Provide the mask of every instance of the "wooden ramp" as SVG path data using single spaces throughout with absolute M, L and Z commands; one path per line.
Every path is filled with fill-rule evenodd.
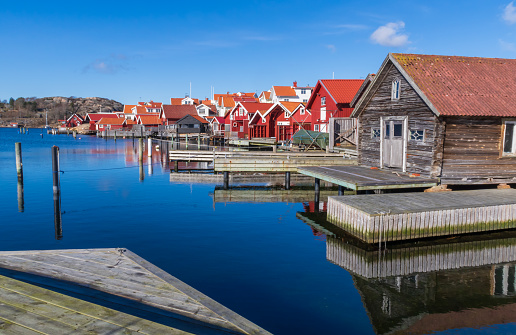
M 384 170 L 372 169 L 368 167 L 360 166 L 344 165 L 346 166 L 306 166 L 298 168 L 298 172 L 303 174 L 357 191 L 366 190 L 394 189 L 409 188 L 426 188 L 436 186 L 438 182 L 437 179 L 424 178 L 418 177 L 411 177 L 406 174 Z
M 57 287 L 62 286 L 51 282 L 60 282 L 73 291 L 73 286 L 85 288 L 87 292 L 98 291 L 102 299 L 114 301 L 118 304 L 125 304 L 131 308 L 135 306 L 145 312 L 180 320 L 182 326 L 177 329 L 170 326 L 168 332 L 149 321 L 136 318 L 127 325 L 135 324 L 138 328 L 134 332 L 150 334 L 183 334 L 187 333 L 202 334 L 269 334 L 269 333 L 189 286 L 126 249 L 84 249 L 80 250 L 63 250 L 0 252 L 0 268 L 13 270 L 17 273 L 50 279 L 43 284 Z M 11 310 L 1 304 L 11 305 L 5 301 L 6 296 L 0 295 L 0 323 L 2 319 L 5 327 L 15 324 L 20 325 L 21 320 L 25 319 L 24 313 L 34 313 L 39 315 L 39 310 L 32 311 L 30 305 L 37 309 L 38 303 L 30 304 L 28 309 Z M 96 315 L 100 312 L 85 305 L 85 308 L 71 313 L 87 316 Z M 34 294 L 25 294 L 30 299 L 36 300 L 46 296 L 36 287 L 25 291 L 34 290 Z M 63 331 L 40 331 L 45 334 L 69 334 L 64 325 Z M 37 321 L 22 327 L 29 328 L 46 324 Z M 133 333 L 120 331 L 114 332 L 97 331 L 99 333 L 119 334 Z M 61 314 L 56 310 L 55 315 L 50 312 L 49 317 L 59 318 Z M 58 301 L 52 304 L 67 308 Z M 185 322 L 195 326 L 185 327 Z M 0 276 L 0 286 L 3 280 Z M 78 290 L 79 293 L 86 294 L 82 291 Z M 63 325 L 56 323 L 56 327 Z M 8 285 L 10 281 L 4 280 Z
M 330 197 L 328 201 L 328 207 L 327 220 L 367 243 L 376 243 L 481 232 L 516 228 L 516 189 L 487 189 L 483 190 L 426 193 L 420 192 Z

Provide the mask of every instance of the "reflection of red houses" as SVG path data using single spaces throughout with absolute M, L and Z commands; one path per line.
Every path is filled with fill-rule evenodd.
M 350 104 L 365 80 L 357 79 L 327 79 L 318 81 L 307 104 L 307 109 L 311 110 L 313 130 L 323 132 L 328 132 L 327 125 L 330 117 L 349 117 L 353 110 Z
M 312 213 L 316 212 L 315 209 L 315 202 L 313 201 L 309 201 L 311 202 L 304 202 L 303 205 L 304 211 L 307 213 Z M 327 202 L 325 202 L 321 201 L 320 203 L 319 201 L 319 208 L 317 212 L 327 212 Z
M 66 121 L 65 126 L 69 128 L 76 127 L 80 125 L 84 122 L 84 118 L 81 116 L 75 113 L 73 115 L 69 117 Z

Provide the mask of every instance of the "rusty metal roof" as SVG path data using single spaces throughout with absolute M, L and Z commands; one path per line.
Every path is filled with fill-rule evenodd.
M 507 59 L 472 57 L 430 55 L 406 54 L 391 54 L 392 58 L 405 72 L 417 86 L 437 111 L 439 115 L 450 116 L 483 116 L 516 117 L 516 59 Z

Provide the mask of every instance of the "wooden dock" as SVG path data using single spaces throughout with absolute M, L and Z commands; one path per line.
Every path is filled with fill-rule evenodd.
M 269 333 L 126 249 L 85 249 L 81 250 L 60 250 L 0 252 L 0 267 L 3 272 L 7 271 L 9 277 L 41 284 L 36 286 L 20 283 L 13 279 L 0 276 L 0 307 L 0 329 L 20 330 L 22 334 L 88 334 L 93 333 L 128 334 L 269 334 Z M 64 289 L 77 295 L 99 300 L 119 307 L 125 311 L 119 312 L 66 295 L 54 292 Z M 159 322 L 151 321 L 137 315 L 151 316 Z M 125 313 L 126 309 L 135 313 Z
M 402 193 L 329 197 L 327 218 L 328 220 L 366 243 L 376 243 L 481 232 L 516 228 L 516 189 L 487 189 L 483 190 L 428 193 Z
M 411 177 L 410 175 L 386 170 L 372 169 L 368 167 L 360 166 L 354 166 L 347 165 L 343 166 L 315 166 L 299 167 L 298 172 L 321 180 L 327 181 L 332 183 L 356 191 L 413 188 L 426 188 L 436 186 L 438 182 L 438 179 L 423 178 L 415 176 Z
M 314 194 L 313 189 L 292 189 L 288 190 L 268 187 L 232 187 L 226 190 L 219 188 L 215 188 L 214 192 L 210 194 L 213 198 L 215 203 L 225 203 L 244 202 L 249 203 L 278 202 L 295 203 L 313 201 L 314 199 Z M 338 190 L 334 189 L 321 189 L 320 194 L 320 201 L 327 201 L 328 197 L 336 195 Z

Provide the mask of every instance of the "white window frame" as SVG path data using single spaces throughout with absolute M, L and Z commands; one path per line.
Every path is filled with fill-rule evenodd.
M 503 123 L 502 146 L 502 156 L 516 156 L 516 119 L 506 119 L 502 121 Z M 512 139 L 511 146 L 512 144 L 511 152 L 506 152 L 505 149 L 505 141 L 507 130 L 506 124 L 510 124 L 514 125 L 513 128 Z
M 321 97 L 321 106 L 325 106 L 326 104 L 326 97 Z
M 319 124 L 315 124 L 314 127 L 314 131 L 319 132 Z
M 301 108 L 300 111 L 300 115 L 305 115 L 305 108 Z
M 327 115 L 326 107 L 321 107 L 320 110 L 320 120 L 322 121 L 326 121 Z M 323 116 L 324 114 L 324 118 Z
M 395 101 L 400 99 L 401 83 L 400 79 L 397 78 L 392 81 L 391 94 L 391 100 Z

